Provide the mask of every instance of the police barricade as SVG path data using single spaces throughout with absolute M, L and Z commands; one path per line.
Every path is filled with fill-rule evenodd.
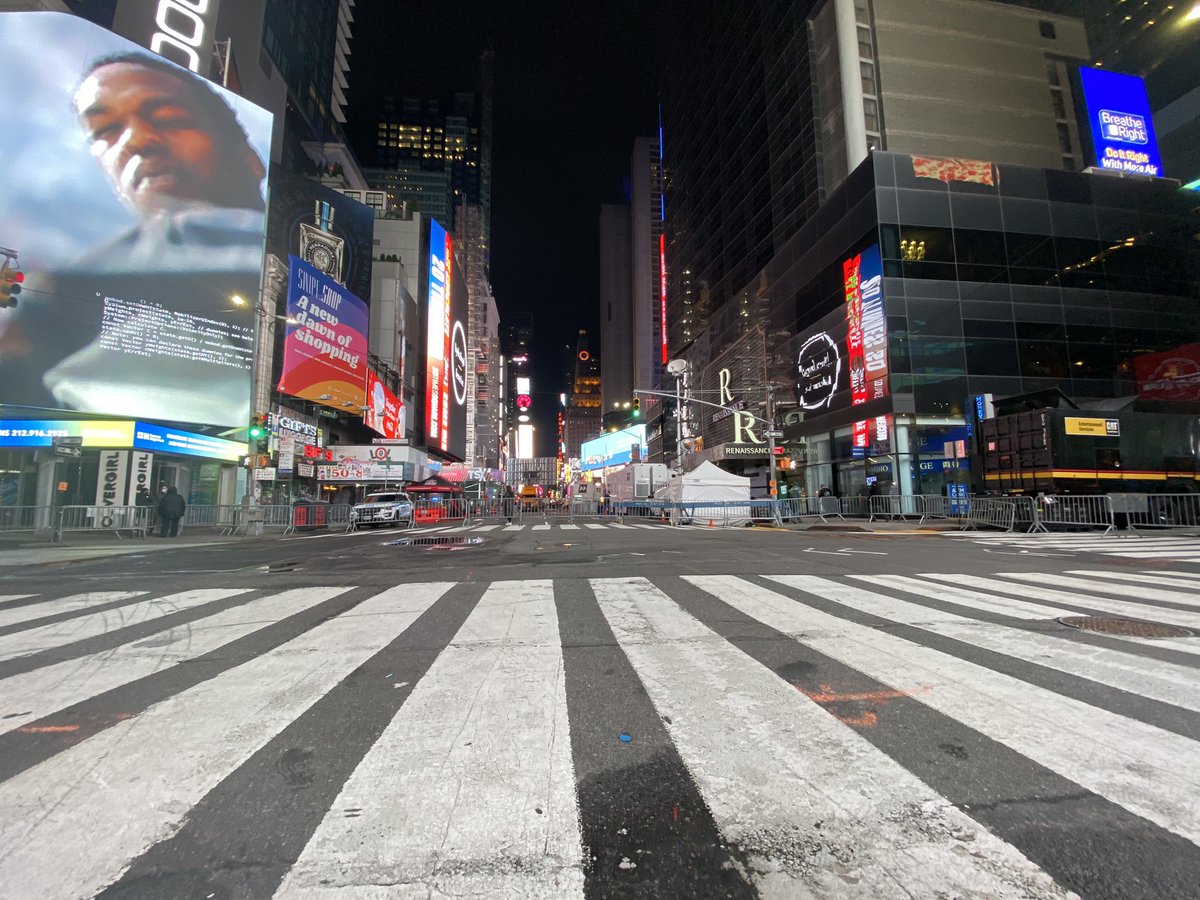
M 1141 529 L 1156 529 L 1200 528 L 1200 494 L 1158 494 L 1130 493 L 1108 495 L 1114 515 L 1114 525 L 1132 530 Z
M 150 522 L 150 508 L 137 506 L 72 506 L 58 507 L 51 541 L 61 541 L 65 532 L 111 531 L 122 539 L 127 532 L 130 536 L 145 538 Z
M 868 497 L 869 520 L 874 521 L 878 518 L 886 518 L 891 519 L 924 518 L 924 508 L 919 495 L 878 495 Z
M 0 510 L 0 533 L 21 532 L 47 532 L 52 529 L 55 511 L 53 507 L 45 506 L 2 506 Z
M 433 496 L 428 498 L 413 499 L 413 519 L 416 525 L 425 525 L 442 523 L 465 524 L 470 521 L 473 501 L 466 498 L 446 498 Z
M 919 495 L 922 514 L 921 521 L 936 520 L 964 520 L 968 518 L 970 510 L 971 498 L 963 496 Z
M 867 518 L 869 514 L 868 498 L 864 496 L 854 496 L 837 498 L 838 503 L 838 517 L 842 518 L 849 517 Z
M 1036 499 L 1032 531 L 1049 532 L 1051 527 L 1088 528 L 1102 528 L 1105 534 L 1115 530 L 1114 517 L 1110 498 L 1106 495 L 1051 495 L 1041 494 Z
M 969 510 L 966 517 L 967 527 L 974 528 L 984 527 L 998 528 L 1006 532 L 1014 531 L 1019 500 L 1028 498 L 976 497 L 971 500 Z
M 196 528 L 209 528 L 223 535 L 235 534 L 242 523 L 242 507 L 234 505 L 191 505 L 186 508 L 180 523 L 180 530 Z
M 822 505 L 829 507 L 828 501 L 833 501 L 833 514 L 837 516 L 837 507 L 836 498 L 799 497 L 801 498 L 790 498 L 780 501 L 779 505 L 781 521 L 785 523 L 792 522 L 802 522 L 807 518 L 817 518 L 824 522 L 826 521 L 826 512 L 822 512 Z

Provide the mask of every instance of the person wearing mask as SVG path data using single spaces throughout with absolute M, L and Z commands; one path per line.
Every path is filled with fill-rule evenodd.
M 178 536 L 179 523 L 186 508 L 186 503 L 175 486 L 171 484 L 159 501 L 158 508 L 160 523 L 160 537 L 174 537 Z

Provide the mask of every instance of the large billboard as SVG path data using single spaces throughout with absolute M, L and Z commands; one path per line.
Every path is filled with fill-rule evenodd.
M 1151 113 L 1143 80 L 1139 77 L 1095 68 L 1082 68 L 1079 73 L 1095 157 L 1095 165 L 1115 171 L 1162 177 L 1162 168 Z
M 582 471 L 590 471 L 637 462 L 646 459 L 648 449 L 647 445 L 645 425 L 636 425 L 617 432 L 606 433 L 600 437 L 582 444 L 580 454 L 580 467 Z
M 279 390 L 284 393 L 362 415 L 366 408 L 368 337 L 369 314 L 365 303 L 342 286 L 307 263 L 293 256 L 289 258 L 288 322 L 284 340 L 284 350 Z
M 429 238 L 429 264 L 426 301 L 425 416 L 426 443 L 429 448 L 458 459 L 465 456 L 465 447 L 468 356 L 466 329 L 467 301 L 465 280 L 454 259 L 452 238 L 439 223 L 430 219 Z
M 0 309 L 0 403 L 236 427 L 248 421 L 254 336 L 254 304 L 259 292 L 263 257 L 265 160 L 269 158 L 272 118 L 265 110 L 83 19 L 59 13 L 6 13 L 0 17 L 0 41 L 7 48 L 0 89 L 7 98 L 0 148 L 7 178 L 0 199 L 3 245 L 16 252 L 26 280 L 16 308 Z
M 281 259 L 290 255 L 298 257 L 319 270 L 334 281 L 344 285 L 354 295 L 364 299 L 370 297 L 373 242 L 374 214 L 371 208 L 309 178 L 285 172 L 273 172 L 269 180 L 270 212 L 268 219 L 268 249 Z
M 1181 346 L 1165 352 L 1133 356 L 1132 363 L 1139 396 L 1148 399 L 1176 402 L 1194 402 L 1200 399 L 1200 343 Z

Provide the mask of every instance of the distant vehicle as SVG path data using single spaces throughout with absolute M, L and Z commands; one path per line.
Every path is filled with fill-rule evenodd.
M 542 489 L 538 486 L 532 485 L 521 488 L 518 498 L 518 502 L 522 507 L 534 509 L 540 507 L 542 496 Z
M 370 494 L 352 508 L 350 515 L 351 524 L 355 527 L 372 527 L 382 525 L 402 525 L 409 528 L 413 521 L 413 504 L 408 494 L 403 492 L 379 492 Z

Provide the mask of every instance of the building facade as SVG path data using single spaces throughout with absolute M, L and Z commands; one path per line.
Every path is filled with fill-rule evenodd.
M 579 459 L 582 443 L 599 433 L 601 428 L 601 369 L 599 361 L 592 353 L 586 330 L 581 329 L 577 339 L 575 353 L 574 374 L 563 417 L 563 453 L 567 460 Z

